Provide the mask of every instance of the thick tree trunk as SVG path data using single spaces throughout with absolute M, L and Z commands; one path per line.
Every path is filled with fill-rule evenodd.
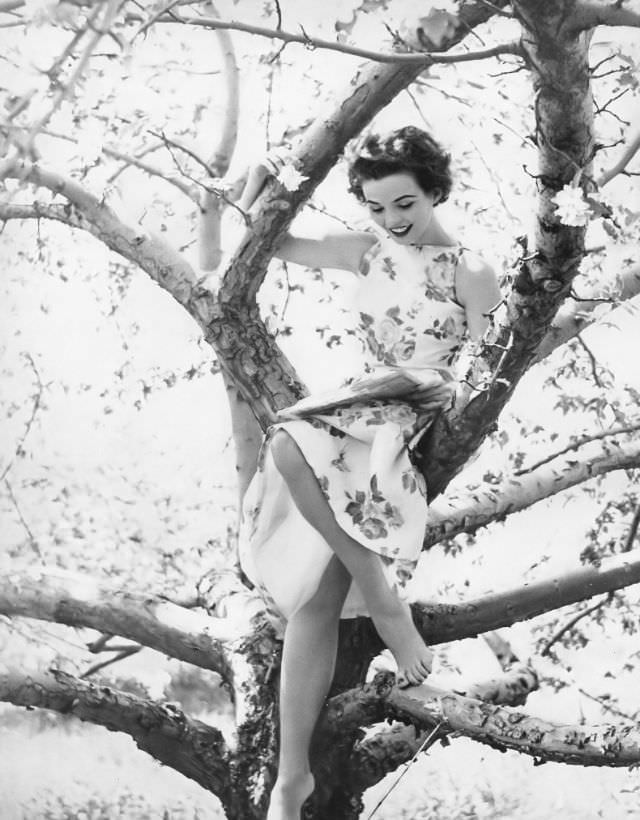
M 514 12 L 523 25 L 522 45 L 533 77 L 535 94 L 536 140 L 538 146 L 539 166 L 536 176 L 539 190 L 537 219 L 534 234 L 523 251 L 510 293 L 506 297 L 502 319 L 496 323 L 490 340 L 483 347 L 481 358 L 492 374 L 489 384 L 463 385 L 454 407 L 438 419 L 430 436 L 422 439 L 430 497 L 438 496 L 489 433 L 521 377 L 533 361 L 561 303 L 568 293 L 584 253 L 584 228 L 561 224 L 551 198 L 566 185 L 579 178 L 584 185 L 589 178 L 594 149 L 593 128 L 593 102 L 591 94 L 588 55 L 590 33 L 576 33 L 572 15 L 574 0 L 515 0 Z

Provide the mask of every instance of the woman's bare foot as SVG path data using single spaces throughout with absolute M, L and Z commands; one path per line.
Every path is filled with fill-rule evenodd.
M 433 653 L 425 643 L 418 632 L 412 619 L 409 607 L 396 598 L 390 602 L 383 612 L 371 613 L 374 624 L 381 638 L 392 653 L 396 661 L 398 668 L 397 678 L 399 686 L 418 685 L 424 681 L 432 670 Z
M 314 778 L 309 771 L 296 776 L 283 776 L 279 775 L 271 793 L 269 807 L 266 820 L 300 820 L 302 807 L 315 788 Z

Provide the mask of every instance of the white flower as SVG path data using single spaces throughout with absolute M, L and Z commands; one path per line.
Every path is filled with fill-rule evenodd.
M 570 185 L 566 185 L 550 200 L 556 205 L 557 211 L 557 215 L 561 223 L 568 226 L 583 226 L 587 224 L 591 210 L 589 204 L 585 199 L 581 188 Z
M 292 163 L 285 163 L 280 169 L 277 178 L 286 189 L 290 191 L 294 191 L 298 189 L 303 182 L 309 178 L 301 174 Z

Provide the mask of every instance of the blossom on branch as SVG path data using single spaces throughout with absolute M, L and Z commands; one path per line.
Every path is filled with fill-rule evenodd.
M 556 206 L 556 213 L 561 223 L 568 226 L 578 227 L 585 226 L 588 222 L 591 211 L 589 204 L 585 199 L 581 188 L 568 184 L 563 187 L 551 200 Z
M 292 163 L 286 163 L 279 169 L 277 178 L 288 191 L 294 191 L 298 189 L 302 183 L 308 179 L 308 177 L 301 174 Z

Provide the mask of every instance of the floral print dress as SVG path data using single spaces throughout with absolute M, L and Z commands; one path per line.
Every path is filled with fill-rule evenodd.
M 275 430 L 282 428 L 293 437 L 310 467 L 340 526 L 355 540 L 380 556 L 390 581 L 400 591 L 412 573 L 421 550 L 427 517 L 426 489 L 423 476 L 414 468 L 410 456 L 412 447 L 434 419 L 435 410 L 426 411 L 404 400 L 387 399 L 349 405 L 327 414 L 277 423 L 267 434 L 260 455 L 257 472 L 245 496 L 240 537 L 240 558 L 243 569 L 281 616 L 288 618 L 313 597 L 334 552 L 298 510 L 270 454 L 269 441 Z M 365 356 L 364 371 L 370 375 L 382 374 L 384 369 L 401 367 L 416 376 L 432 377 L 435 369 L 447 380 L 452 380 L 452 366 L 466 333 L 465 311 L 455 299 L 455 272 L 462 250 L 459 246 L 404 246 L 381 238 L 363 256 L 352 306 Z M 351 587 L 341 617 L 366 614 L 366 608 L 355 584 Z

